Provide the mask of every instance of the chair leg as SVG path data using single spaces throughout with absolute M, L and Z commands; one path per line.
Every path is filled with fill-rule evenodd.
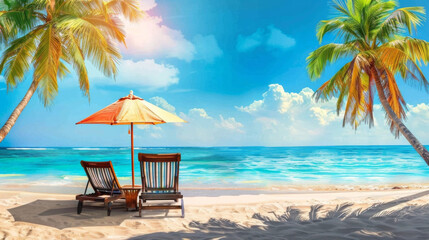
M 107 216 L 110 216 L 112 208 L 112 202 L 108 202 L 107 207 Z
M 181 198 L 181 204 L 182 218 L 186 217 L 185 216 L 184 203 L 184 202 L 183 198 Z
M 83 201 L 81 200 L 79 200 L 77 208 L 77 214 L 80 214 L 82 211 L 83 205 Z
M 142 209 L 142 204 L 143 200 L 140 199 L 139 202 L 139 217 L 142 217 L 142 213 L 141 215 Z

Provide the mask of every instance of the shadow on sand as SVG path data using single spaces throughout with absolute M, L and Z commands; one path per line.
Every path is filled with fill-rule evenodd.
M 102 203 L 90 203 L 85 201 L 83 211 L 79 216 L 77 213 L 77 201 L 71 200 L 36 200 L 36 201 L 14 208 L 8 209 L 16 221 L 26 222 L 44 225 L 54 227 L 60 229 L 71 227 L 119 225 L 126 219 L 133 218 L 133 216 L 138 215 L 134 212 L 128 212 L 124 210 L 124 203 L 120 202 L 114 204 L 112 210 L 111 217 L 108 217 Z
M 123 200 L 116 201 L 113 205 L 111 216 L 107 217 L 107 210 L 104 208 L 102 203 L 90 202 L 89 201 L 84 203 L 83 210 L 79 216 L 77 213 L 77 201 L 73 200 L 37 200 L 15 208 L 8 209 L 16 221 L 33 223 L 53 227 L 60 229 L 75 227 L 106 226 L 117 226 L 127 219 L 134 219 L 138 220 L 151 219 L 181 218 L 180 214 L 176 214 L 176 211 L 158 210 L 148 211 L 144 212 L 142 218 L 138 217 L 138 211 L 125 211 L 125 201 Z M 167 206 L 175 203 L 160 203 Z
M 420 193 L 401 198 L 393 201 L 374 205 L 365 209 L 355 207 L 351 204 L 342 204 L 322 214 L 322 205 L 313 205 L 308 213 L 293 207 L 288 207 L 284 213 L 280 215 L 274 213 L 270 216 L 263 216 L 255 213 L 252 218 L 260 222 L 260 224 L 247 227 L 226 219 L 211 219 L 207 222 L 200 222 L 194 221 L 189 224 L 188 231 L 149 234 L 131 238 L 131 240 L 144 239 L 255 239 L 376 239 L 429 239 L 429 204 L 420 206 L 409 206 L 388 210 L 391 208 L 429 194 L 429 190 Z

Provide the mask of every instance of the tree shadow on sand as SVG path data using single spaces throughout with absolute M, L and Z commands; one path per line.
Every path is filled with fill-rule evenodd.
M 7 209 L 16 222 L 25 222 L 48 226 L 60 229 L 75 227 L 106 226 L 118 226 L 125 220 L 129 219 L 134 220 L 156 219 L 177 218 L 181 219 L 180 214 L 170 213 L 169 211 L 157 210 L 145 212 L 143 213 L 143 217 L 138 217 L 138 211 L 125 211 L 125 200 L 121 199 L 113 203 L 113 208 L 110 216 L 107 216 L 107 210 L 103 207 L 103 203 L 86 201 L 81 214 L 77 215 L 77 205 L 78 201 L 74 200 L 38 200 L 13 208 Z M 175 204 L 170 202 L 163 202 L 162 205 L 170 205 Z
M 78 216 L 77 211 L 77 201 L 71 200 L 37 200 L 15 208 L 8 209 L 16 221 L 26 222 L 49 226 L 61 229 L 71 227 L 98 226 L 104 226 L 119 225 L 126 219 L 134 218 L 136 214 L 135 212 L 128 212 L 124 210 L 124 203 L 121 201 L 114 203 L 111 215 L 112 216 L 108 217 L 102 203 L 97 203 L 85 202 L 82 213 Z
M 259 220 L 260 224 L 248 227 L 226 219 L 211 219 L 207 222 L 200 222 L 194 221 L 189 224 L 188 231 L 149 234 L 131 238 L 132 240 L 141 239 L 319 239 L 415 239 L 429 239 L 429 205 L 415 205 L 398 208 L 398 205 L 429 194 L 429 190 L 381 204 L 375 204 L 365 209 L 355 207 L 349 203 L 338 205 L 333 209 L 325 211 L 322 215 L 323 205 L 313 205 L 308 213 L 294 207 L 288 207 L 284 213 L 280 215 L 273 213 L 269 217 L 258 214 L 253 215 L 253 220 Z

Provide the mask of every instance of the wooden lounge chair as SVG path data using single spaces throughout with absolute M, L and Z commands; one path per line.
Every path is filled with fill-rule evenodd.
M 142 190 L 139 202 L 139 216 L 141 217 L 142 210 L 151 209 L 181 209 L 182 213 L 182 219 L 184 216 L 184 208 L 183 195 L 178 191 L 179 179 L 179 165 L 181 158 L 180 153 L 170 154 L 147 154 L 139 153 L 138 157 L 139 157 L 141 171 L 142 185 Z M 181 205 L 169 205 L 143 206 L 144 203 L 149 200 L 173 200 L 176 202 L 181 198 Z
M 107 209 L 107 214 L 109 217 L 111 212 L 112 206 L 112 202 L 120 198 L 124 198 L 124 194 L 119 183 L 114 171 L 111 161 L 105 162 L 95 162 L 81 161 L 81 165 L 82 165 L 87 175 L 88 179 L 84 194 L 76 195 L 76 200 L 78 200 L 77 213 L 78 214 L 82 213 L 83 201 L 89 201 L 104 202 L 104 205 Z M 87 194 L 87 193 L 89 183 L 90 183 L 95 193 Z

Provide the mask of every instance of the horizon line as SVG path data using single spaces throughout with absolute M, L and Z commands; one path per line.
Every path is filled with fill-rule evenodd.
M 273 148 L 296 147 L 349 147 L 358 146 L 367 147 L 376 146 L 374 147 L 381 146 L 387 147 L 390 146 L 402 146 L 413 147 L 408 144 L 386 144 L 384 145 L 380 144 L 368 145 L 358 144 L 354 145 L 350 144 L 348 145 L 299 145 L 279 146 L 275 146 L 253 145 L 242 145 L 220 146 L 134 146 L 134 148 L 220 148 L 225 147 L 223 148 L 232 147 L 260 147 Z M 128 148 L 132 148 L 129 146 L 0 146 L 0 149 L 15 148 Z M 429 144 L 421 144 L 425 145 L 429 146 Z

